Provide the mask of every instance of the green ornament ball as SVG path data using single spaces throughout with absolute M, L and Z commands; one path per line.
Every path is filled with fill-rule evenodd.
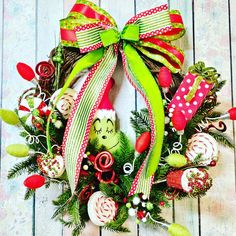
M 168 227 L 168 233 L 172 236 L 191 236 L 191 235 L 187 228 L 179 224 L 173 223 Z
M 147 202 L 146 208 L 148 209 L 146 210 L 152 210 L 153 208 L 153 204 L 151 202 Z
M 132 204 L 131 206 L 131 203 L 126 203 L 126 207 L 129 208 L 131 208 Z
M 10 155 L 15 157 L 19 157 L 20 158 L 25 157 L 29 155 L 29 147 L 25 145 L 21 144 L 12 144 L 6 147 L 6 152 Z
M 19 119 L 17 115 L 14 111 L 6 109 L 0 109 L 0 117 L 2 120 L 3 121 L 6 123 L 10 125 L 18 125 L 20 123 Z
M 138 219 L 136 219 L 136 224 L 140 224 L 141 221 Z
M 177 153 L 173 153 L 169 155 L 166 159 L 166 161 L 171 167 L 180 168 L 186 165 L 187 164 L 187 160 L 186 157 L 180 154 Z

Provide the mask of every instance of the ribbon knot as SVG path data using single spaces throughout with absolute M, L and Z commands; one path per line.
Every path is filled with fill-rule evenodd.
M 105 11 L 89 1 L 83 0 L 78 0 L 72 9 L 67 18 L 60 21 L 61 31 L 61 45 L 66 46 L 75 47 L 79 48 L 81 53 L 87 53 L 77 62 L 67 80 L 58 97 L 60 97 L 73 80 L 75 76 L 83 70 L 90 67 L 90 71 L 82 87 L 74 104 L 64 135 L 62 148 L 66 163 L 66 169 L 72 192 L 76 190 L 79 179 L 80 170 L 82 161 L 86 148 L 91 125 L 92 121 L 100 103 L 109 80 L 113 73 L 116 66 L 118 55 L 118 47 L 120 50 L 124 69 L 128 79 L 133 86 L 143 97 L 148 108 L 151 128 L 151 139 L 150 150 L 146 157 L 135 178 L 129 194 L 132 194 L 141 192 L 148 196 L 153 182 L 153 175 L 157 168 L 161 154 L 164 132 L 164 111 L 161 92 L 154 78 L 137 51 L 156 61 L 160 62 L 166 66 L 174 73 L 179 72 L 184 60 L 184 56 L 181 50 L 170 44 L 170 42 L 179 38 L 185 33 L 183 22 L 179 11 L 169 11 L 167 4 L 154 8 L 138 14 L 130 19 L 126 24 L 120 34 L 114 19 Z M 50 146 L 50 139 L 48 143 Z
M 103 45 L 105 47 L 109 46 L 113 44 L 119 43 L 120 39 L 134 42 L 139 41 L 139 26 L 134 24 L 130 24 L 132 25 L 126 25 L 120 34 L 116 28 L 111 28 L 100 32 L 100 38 Z

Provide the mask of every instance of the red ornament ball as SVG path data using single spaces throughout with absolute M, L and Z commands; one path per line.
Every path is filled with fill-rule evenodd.
M 211 168 L 212 167 L 216 166 L 217 162 L 214 160 L 213 159 L 210 163 Z
M 159 85 L 163 88 L 169 88 L 171 86 L 172 82 L 172 76 L 170 70 L 166 67 L 161 67 L 160 72 L 159 70 L 158 81 Z
M 174 127 L 177 131 L 181 131 L 185 129 L 187 122 L 183 113 L 179 110 L 175 109 L 173 113 L 172 120 L 173 125 Z
M 19 62 L 16 67 L 17 67 L 17 70 L 19 74 L 20 74 L 22 78 L 28 81 L 30 81 L 34 79 L 35 78 L 35 74 L 32 68 L 26 64 L 21 62 Z
M 159 204 L 160 206 L 164 206 L 165 204 L 164 200 L 163 202 L 162 200 Z
M 236 107 L 234 107 L 229 110 L 228 111 L 230 119 L 231 120 L 236 120 Z
M 123 198 L 123 202 L 126 203 L 128 202 L 128 200 L 125 196 L 125 198 Z
M 137 218 L 140 220 L 144 218 L 146 214 L 144 211 L 138 211 L 137 214 Z
M 45 183 L 45 178 L 42 176 L 37 174 L 33 174 L 35 175 L 32 175 L 28 177 L 24 180 L 24 186 L 30 189 L 36 189 L 42 187 Z
M 41 124 L 40 123 L 36 123 L 35 125 L 37 129 L 40 129 L 41 128 Z
M 135 151 L 139 153 L 140 154 L 144 152 L 149 146 L 151 141 L 151 133 L 149 132 L 145 132 L 143 133 L 137 138 L 135 146 Z

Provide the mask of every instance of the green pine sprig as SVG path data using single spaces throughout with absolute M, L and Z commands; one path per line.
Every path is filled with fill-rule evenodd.
M 123 226 L 122 226 L 126 220 L 127 220 L 129 215 L 128 214 L 128 208 L 124 205 L 119 207 L 117 215 L 115 220 L 112 221 L 108 223 L 104 226 L 102 227 L 113 232 L 117 232 L 117 233 L 121 232 L 125 232 L 126 233 L 131 231 L 127 228 Z
M 24 173 L 29 173 L 27 174 L 36 173 L 38 171 L 38 167 L 36 162 L 36 158 L 34 157 L 30 157 L 26 160 L 16 164 L 9 170 L 8 175 L 8 179 L 12 179 L 17 177 L 23 174 Z
M 232 139 L 230 137 L 229 138 L 227 134 L 215 131 L 216 132 L 210 131 L 209 130 L 209 134 L 218 142 L 222 145 L 229 148 L 234 148 L 235 146 Z
M 35 191 L 35 189 L 31 189 L 27 188 L 25 193 L 24 200 L 28 200 L 34 196 L 35 196 L 36 189 Z
M 150 123 L 149 118 L 148 111 L 145 107 L 145 109 L 141 109 L 140 111 L 132 111 L 132 117 L 130 119 L 131 125 L 133 128 L 137 136 L 141 135 L 144 132 L 150 131 Z

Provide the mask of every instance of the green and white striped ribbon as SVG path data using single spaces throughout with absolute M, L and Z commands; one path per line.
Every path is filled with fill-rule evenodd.
M 99 100 L 97 99 L 102 97 L 101 91 L 105 92 L 104 91 L 106 84 L 110 78 L 113 72 L 116 65 L 117 59 L 113 46 L 110 46 L 107 50 L 103 58 L 94 69 L 94 73 L 90 79 L 89 83 L 83 85 L 87 86 L 84 91 L 80 91 L 78 97 L 80 96 L 79 106 L 74 106 L 75 113 L 71 115 L 71 116 L 68 122 L 71 122 L 69 126 L 67 126 L 67 131 L 68 133 L 66 138 L 65 149 L 64 155 L 66 159 L 66 165 L 67 173 L 71 188 L 73 190 L 75 189 L 78 182 L 79 172 L 77 168 L 80 168 L 83 157 L 87 144 L 87 140 L 84 138 L 88 136 L 90 130 L 87 129 L 89 121 L 92 122 L 93 117 L 97 108 L 93 106 L 95 104 L 99 105 Z M 79 157 L 77 156 L 78 154 L 83 156 Z M 90 73 L 93 73 L 93 69 L 92 69 Z M 83 95 L 86 94 L 86 96 Z

